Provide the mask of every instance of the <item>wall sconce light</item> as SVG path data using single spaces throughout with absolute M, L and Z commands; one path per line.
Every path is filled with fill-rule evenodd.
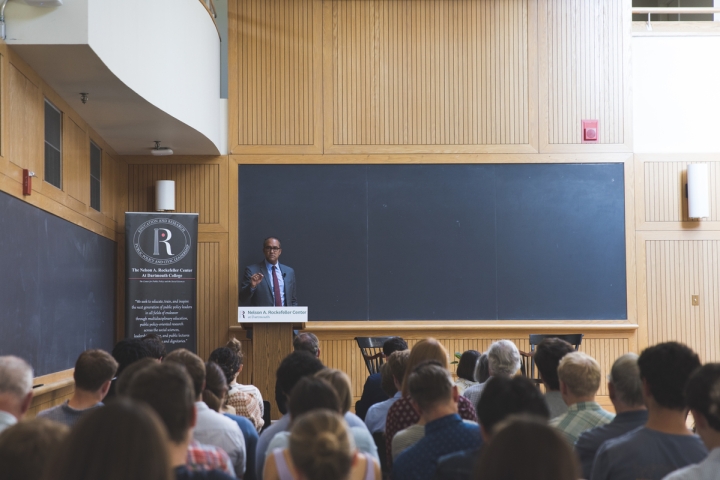
M 686 195 L 688 199 L 688 217 L 695 219 L 706 218 L 710 217 L 709 173 L 709 165 L 706 163 L 694 163 L 687 166 L 687 187 Z
M 163 211 L 175 211 L 175 182 L 171 180 L 160 180 L 156 182 L 156 211 L 160 212 Z

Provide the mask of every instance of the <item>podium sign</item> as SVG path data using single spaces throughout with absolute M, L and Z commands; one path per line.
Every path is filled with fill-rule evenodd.
M 306 323 L 308 318 L 308 307 L 279 307 L 272 306 L 268 307 L 238 307 L 238 323 L 286 323 L 290 324 L 301 323 Z

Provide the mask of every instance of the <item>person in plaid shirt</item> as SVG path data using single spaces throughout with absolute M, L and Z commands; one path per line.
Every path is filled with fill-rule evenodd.
M 202 444 L 193 440 L 189 444 L 187 452 L 187 460 L 186 464 L 188 469 L 192 471 L 217 469 L 235 477 L 234 469 L 227 453 L 220 448 L 215 446 Z
M 600 366 L 596 360 L 582 352 L 572 352 L 565 355 L 560 362 L 558 368 L 558 375 L 560 383 L 560 389 L 563 399 L 568 406 L 567 412 L 551 420 L 550 424 L 560 430 L 569 442 L 574 445 L 581 433 L 592 428 L 610 423 L 615 418 L 613 414 L 601 408 L 595 400 L 596 394 L 600 386 L 601 378 Z

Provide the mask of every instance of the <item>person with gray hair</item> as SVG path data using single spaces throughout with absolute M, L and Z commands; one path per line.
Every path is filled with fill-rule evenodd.
M 294 351 L 306 351 L 310 353 L 314 356 L 318 358 L 320 357 L 319 339 L 318 340 L 317 336 L 311 333 L 300 333 L 294 338 L 293 343 Z
M 580 459 L 583 472 L 583 478 L 590 478 L 593 462 L 598 449 L 607 440 L 616 438 L 644 425 L 648 418 L 648 413 L 643 400 L 642 385 L 638 363 L 638 355 L 634 353 L 628 353 L 618 358 L 613 364 L 608 380 L 608 388 L 610 399 L 616 411 L 616 416 L 610 423 L 586 431 L 581 434 L 575 444 L 575 450 Z
M 487 352 L 487 362 L 489 377 L 497 376 L 509 378 L 516 374 L 521 365 L 521 358 L 518 350 L 514 343 L 508 340 L 500 340 L 491 344 Z M 487 382 L 484 382 L 470 387 L 463 392 L 463 396 L 472 402 L 473 405 L 477 405 L 483 390 Z
M 15 356 L 0 356 L 0 432 L 13 425 L 23 418 L 29 409 L 32 401 L 33 391 L 32 392 L 33 374 L 32 367 L 24 360 Z

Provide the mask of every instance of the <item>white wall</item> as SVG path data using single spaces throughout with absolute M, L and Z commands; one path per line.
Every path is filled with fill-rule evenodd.
M 720 153 L 720 40 L 720 36 L 647 36 L 632 38 L 633 86 L 633 119 L 634 153 Z
M 66 45 L 79 44 L 88 44 L 88 0 L 64 0 L 64 5 L 60 7 L 32 7 L 17 1 L 8 2 L 5 12 L 7 42 L 23 44 L 28 43 L 53 45 L 62 44 Z

